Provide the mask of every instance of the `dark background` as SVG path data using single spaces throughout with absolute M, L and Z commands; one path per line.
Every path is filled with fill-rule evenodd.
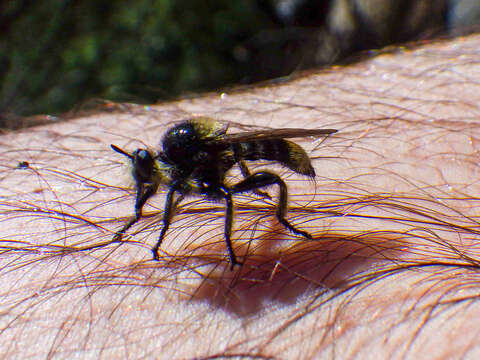
M 350 59 L 357 51 L 380 48 L 388 44 L 457 34 L 475 29 L 480 17 L 480 0 L 316 0 L 141 0 L 137 1 L 69 0 L 6 0 L 0 6 L 0 127 L 19 127 L 18 116 L 62 113 L 96 98 L 122 102 L 152 103 L 190 93 L 216 89 L 233 84 L 245 84 L 287 75 L 297 70 L 320 66 Z

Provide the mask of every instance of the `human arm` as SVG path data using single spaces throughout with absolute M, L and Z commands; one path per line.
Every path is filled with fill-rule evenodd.
M 477 165 L 478 119 L 478 36 L 427 45 L 424 49 L 385 54 L 363 63 L 311 73 L 279 85 L 191 99 L 147 109 L 137 106 L 124 107 L 122 113 L 100 114 L 64 123 L 2 135 L 1 277 L 2 353 L 10 357 L 53 356 L 200 358 L 237 354 L 263 358 L 364 357 L 374 354 L 381 358 L 474 356 L 477 346 L 478 198 Z M 111 243 L 114 234 L 133 213 L 134 196 L 126 190 L 122 176 L 128 179 L 123 159 L 109 149 L 110 142 L 132 150 L 139 146 L 137 139 L 155 148 L 167 125 L 192 114 L 208 115 L 244 126 L 335 128 L 340 131 L 322 142 L 309 139 L 297 142 L 308 150 L 318 175 L 315 183 L 277 168 L 291 189 L 291 205 L 286 218 L 315 235 L 313 242 L 290 234 L 275 222 L 273 202 L 253 196 L 235 198 L 234 248 L 246 265 L 230 273 L 223 237 L 223 205 L 189 197 L 180 208 L 162 246 L 160 262 L 152 262 L 150 249 L 157 239 L 165 191 L 152 198 L 142 220 L 129 233 L 124 243 Z M 29 169 L 16 169 L 20 161 L 29 161 Z M 267 191 L 276 199 L 275 187 Z

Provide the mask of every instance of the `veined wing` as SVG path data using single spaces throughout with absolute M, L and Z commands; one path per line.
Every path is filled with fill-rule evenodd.
M 268 140 L 292 138 L 311 137 L 317 137 L 326 136 L 337 132 L 339 130 L 333 129 L 312 129 L 290 128 L 282 128 L 280 129 L 268 129 L 256 131 L 226 134 L 221 137 L 221 142 L 232 143 L 237 143 L 253 141 Z

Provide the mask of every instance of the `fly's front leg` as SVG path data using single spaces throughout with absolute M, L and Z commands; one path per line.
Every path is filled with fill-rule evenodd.
M 255 190 L 259 188 L 275 184 L 279 186 L 279 202 L 277 207 L 276 216 L 279 222 L 293 233 L 301 235 L 308 239 L 312 239 L 312 237 L 308 232 L 298 229 L 292 225 L 290 223 L 285 217 L 288 207 L 288 188 L 284 181 L 276 174 L 268 172 L 258 172 L 248 177 L 230 188 L 231 193 L 238 193 Z
M 233 271 L 235 265 L 242 265 L 242 263 L 236 260 L 236 257 L 234 253 L 231 241 L 231 237 L 233 218 L 233 202 L 231 192 L 227 188 L 223 187 L 220 190 L 225 198 L 226 204 L 225 224 L 224 233 L 228 254 L 231 264 L 231 271 Z
M 158 261 L 159 259 L 158 251 L 162 243 L 164 237 L 171 223 L 172 218 L 176 207 L 180 202 L 183 198 L 183 194 L 174 202 L 175 193 L 176 191 L 174 187 L 170 187 L 170 188 L 167 194 L 165 204 L 163 218 L 163 225 L 158 241 L 152 249 L 153 259 Z
M 156 193 L 158 186 L 153 184 L 148 184 L 146 187 L 144 183 L 138 183 L 136 186 L 136 194 L 135 211 L 135 215 L 123 226 L 121 230 L 117 231 L 114 236 L 113 241 L 116 242 L 121 241 L 123 234 L 142 217 L 142 209 L 146 202 L 150 197 Z

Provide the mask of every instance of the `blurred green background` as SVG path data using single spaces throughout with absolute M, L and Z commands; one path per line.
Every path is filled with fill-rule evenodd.
M 216 89 L 230 84 L 249 83 L 289 74 L 298 69 L 327 64 L 347 56 L 356 51 L 433 34 L 437 31 L 444 32 L 460 26 L 476 24 L 471 10 L 460 17 L 458 3 L 470 3 L 478 11 L 480 1 L 462 0 L 402 0 L 243 0 L 235 1 L 213 0 L 141 0 L 137 1 L 67 0 L 6 0 L 0 6 L 0 122 L 6 127 L 6 119 L 13 115 L 52 114 L 64 112 L 90 99 L 99 98 L 120 102 L 151 103 L 189 93 Z M 10 122 L 8 126 L 17 127 Z

